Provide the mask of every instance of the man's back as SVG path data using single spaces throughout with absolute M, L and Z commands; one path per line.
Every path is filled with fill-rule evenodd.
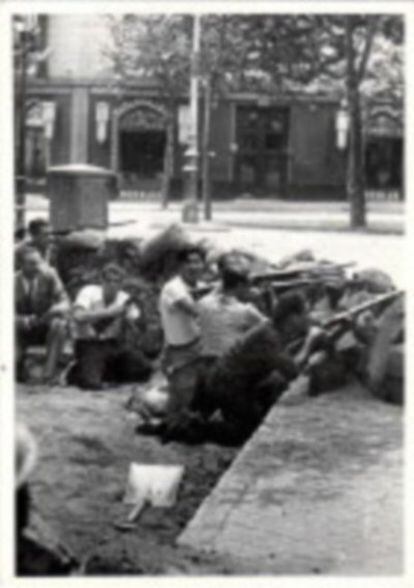
M 202 353 L 205 356 L 220 357 L 225 353 L 247 332 L 253 327 L 264 322 L 265 318 L 251 303 L 243 303 L 233 296 L 224 294 L 221 290 L 217 290 L 200 299 L 199 304 Z

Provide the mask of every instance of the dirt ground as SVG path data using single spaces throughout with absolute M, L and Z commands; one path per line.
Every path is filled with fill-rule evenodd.
M 175 540 L 201 503 L 233 460 L 238 449 L 213 445 L 188 446 L 176 443 L 162 445 L 157 438 L 137 435 L 135 431 L 136 417 L 124 408 L 131 393 L 131 386 L 100 392 L 83 392 L 74 388 L 46 388 L 38 386 L 19 386 L 17 392 L 17 417 L 31 428 L 39 444 L 39 464 L 33 475 L 31 486 L 35 508 L 84 566 L 86 575 L 113 574 L 177 574 L 232 573 L 225 562 L 202 557 L 187 549 L 175 547 Z M 149 464 L 180 464 L 186 466 L 176 505 L 169 509 L 147 507 L 141 514 L 136 529 L 126 532 L 115 529 L 114 522 L 125 519 L 131 507 L 122 503 L 130 462 Z

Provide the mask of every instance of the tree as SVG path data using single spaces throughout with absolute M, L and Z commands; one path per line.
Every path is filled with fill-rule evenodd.
M 331 15 L 269 15 L 264 18 L 255 16 L 245 24 L 250 45 L 257 52 L 253 55 L 258 71 L 266 72 L 282 90 L 323 93 L 340 98 L 345 96 L 348 104 L 350 120 L 349 145 L 347 155 L 346 187 L 350 208 L 350 224 L 354 229 L 366 226 L 366 214 L 364 180 L 363 109 L 367 109 L 376 100 L 390 100 L 398 112 L 402 112 L 403 88 L 403 59 L 402 44 L 404 36 L 403 20 L 397 15 Z
M 382 88 L 382 99 L 389 94 L 401 102 L 403 90 L 402 75 L 402 61 L 403 21 L 397 15 L 279 14 L 214 14 L 202 16 L 202 39 L 200 64 L 205 80 L 206 95 L 204 120 L 208 122 L 210 103 L 222 94 L 235 91 L 324 93 L 338 98 L 347 97 L 350 119 L 350 127 L 346 181 L 348 198 L 350 205 L 350 223 L 353 228 L 365 227 L 366 223 L 364 187 L 363 105 L 376 97 Z M 164 89 L 164 99 L 172 103 L 177 96 L 188 94 L 191 33 L 187 17 L 182 15 L 161 15 L 146 17 L 141 16 L 125 17 L 126 27 L 122 34 L 123 38 L 134 42 L 123 44 L 127 51 L 119 52 L 116 58 L 123 68 L 129 64 L 136 75 L 146 74 L 156 77 Z M 203 167 L 208 168 L 208 141 L 204 140 Z M 400 76 L 397 93 L 393 77 Z M 396 68 L 391 68 L 390 55 Z

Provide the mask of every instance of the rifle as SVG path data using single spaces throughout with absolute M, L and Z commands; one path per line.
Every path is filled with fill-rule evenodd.
M 347 328 L 343 321 L 347 321 L 360 313 L 373 308 L 384 303 L 390 302 L 396 299 L 400 296 L 404 295 L 404 291 L 400 290 L 384 294 L 366 302 L 360 304 L 348 310 L 337 314 L 322 322 L 320 325 L 323 329 L 330 329 L 330 330 L 321 334 L 321 341 L 333 343 L 344 333 L 344 327 Z M 287 351 L 290 353 L 294 353 L 298 351 L 305 341 L 306 337 L 304 336 L 294 340 L 287 345 Z M 318 344 L 318 339 L 314 341 Z
M 354 266 L 356 262 L 346 262 L 348 263 L 334 264 L 310 264 L 301 266 L 293 267 L 289 269 L 277 270 L 260 274 L 255 274 L 250 277 L 250 282 L 253 284 L 259 284 L 265 282 L 271 282 L 287 280 L 293 280 L 297 279 L 301 276 L 306 276 L 310 277 L 313 276 L 321 278 L 324 274 Z
M 338 313 L 322 322 L 321 326 L 325 328 L 335 326 L 342 322 L 353 318 L 362 312 L 372 309 L 384 303 L 392 301 L 405 294 L 405 292 L 401 290 L 397 290 L 378 296 L 373 299 L 358 305 L 345 311 Z

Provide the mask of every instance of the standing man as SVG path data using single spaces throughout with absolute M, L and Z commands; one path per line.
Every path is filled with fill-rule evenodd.
M 18 244 L 15 249 L 15 269 L 20 269 L 22 261 L 22 257 L 24 250 L 28 247 L 35 249 L 38 251 L 43 261 L 50 265 L 53 265 L 53 248 L 51 243 L 49 222 L 42 218 L 38 218 L 31 220 L 28 226 L 29 238 Z
M 88 285 L 81 289 L 74 304 L 73 313 L 73 324 L 75 340 L 75 365 L 71 373 L 70 383 L 74 383 L 85 389 L 97 390 L 101 389 L 104 381 L 125 382 L 147 380 L 152 370 L 150 362 L 137 350 L 126 349 L 122 340 L 123 331 L 127 320 L 135 321 L 139 317 L 140 311 L 132 302 L 128 294 L 121 289 L 124 276 L 123 271 L 118 265 L 111 263 L 102 268 L 102 285 Z
M 15 320 L 16 342 L 17 376 L 19 380 L 24 379 L 24 365 L 25 353 L 28 346 L 47 343 L 47 357 L 44 372 L 45 381 L 54 381 L 58 363 L 66 334 L 67 321 L 66 316 L 69 309 L 69 300 L 62 284 L 56 272 L 52 268 L 45 266 L 37 249 L 26 247 L 22 252 L 22 268 L 15 275 L 15 307 L 16 313 Z
M 163 370 L 168 380 L 170 389 L 170 413 L 178 412 L 183 408 L 188 407 L 192 400 L 197 378 L 198 365 L 200 354 L 200 329 L 198 308 L 192 292 L 196 289 L 204 266 L 204 256 L 202 250 L 195 246 L 188 246 L 179 252 L 178 257 L 179 266 L 177 275 L 166 283 L 161 292 L 159 304 L 161 319 L 164 335 Z

